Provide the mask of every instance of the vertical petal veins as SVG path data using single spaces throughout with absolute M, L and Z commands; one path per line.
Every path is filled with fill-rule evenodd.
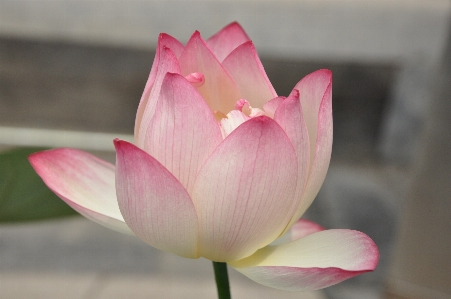
M 325 178 L 329 166 L 332 148 L 333 135 L 332 110 L 332 73 L 328 70 L 320 70 L 311 74 L 302 80 L 297 86 L 303 90 L 300 95 L 303 112 L 309 132 L 310 140 L 310 150 L 315 152 L 310 154 L 310 171 L 301 206 L 298 212 L 299 217 L 304 213 L 313 201 L 317 194 Z
M 148 127 L 144 146 L 144 150 L 165 166 L 182 184 L 190 192 L 200 167 L 222 140 L 221 130 L 212 112 L 196 89 L 182 75 L 167 73 L 163 81 L 155 115 Z
M 164 47 L 160 50 L 160 57 L 156 75 L 154 82 L 151 87 L 146 91 L 145 91 L 138 110 L 135 123 L 135 142 L 139 147 L 143 147 L 144 145 L 147 129 L 154 115 L 163 79 L 168 72 L 175 73 L 180 73 L 180 66 L 176 56 L 170 48 Z
M 186 190 L 168 170 L 155 159 L 135 146 L 125 141 L 115 140 L 115 144 L 117 156 L 116 177 L 116 191 L 120 210 L 126 223 L 135 234 L 150 245 L 159 249 L 171 252 L 180 256 L 191 258 L 197 258 L 197 244 L 198 234 L 197 215 L 192 201 Z
M 266 102 L 277 96 L 277 95 L 271 83 L 268 78 L 254 46 L 252 42 L 249 41 L 241 45 L 231 52 L 223 62 L 223 66 L 232 77 L 237 85 L 242 97 L 248 101 L 251 106 L 261 109 Z
M 241 98 L 239 91 L 233 80 L 208 47 L 197 31 L 188 42 L 180 58 L 180 63 L 182 74 L 186 76 L 192 73 L 202 73 L 205 79 L 205 83 L 197 89 L 207 103 L 212 111 L 218 110 L 226 113 L 234 108 L 234 103 Z
M 217 33 L 208 39 L 207 43 L 209 47 L 215 55 L 220 62 L 221 62 L 236 48 L 250 39 L 241 26 L 237 22 L 233 22 L 222 29 Z
M 250 119 L 237 128 L 222 142 L 205 163 L 200 171 L 193 190 L 193 199 L 199 216 L 200 234 L 199 245 L 200 255 L 209 259 L 217 261 L 224 261 L 235 260 L 251 254 L 257 249 L 267 245 L 279 235 L 288 223 L 291 215 L 297 176 L 297 161 L 294 149 L 284 132 L 276 122 L 265 116 Z

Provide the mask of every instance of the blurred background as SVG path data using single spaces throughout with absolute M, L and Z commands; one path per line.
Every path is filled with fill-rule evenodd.
M 19 147 L 75 147 L 90 151 L 103 158 L 114 162 L 113 138 L 132 139 L 135 113 L 153 60 L 158 34 L 165 31 L 185 43 L 195 29 L 206 39 L 231 21 L 239 21 L 254 42 L 269 78 L 279 95 L 287 95 L 302 77 L 319 68 L 330 68 L 333 73 L 334 144 L 330 169 L 319 195 L 305 216 L 329 228 L 347 228 L 366 232 L 377 244 L 382 255 L 377 270 L 321 291 L 308 293 L 288 293 L 262 287 L 230 269 L 232 294 L 236 298 L 386 299 L 451 299 L 451 189 L 451 129 L 450 88 L 451 83 L 450 32 L 451 3 L 446 0 L 327 0 L 269 1 L 233 0 L 137 1 L 0 0 L 0 154 L 4 153 L 0 162 L 0 221 L 0 298 L 81 298 L 216 298 L 211 262 L 204 260 L 187 260 L 154 249 L 135 238 L 119 234 L 76 216 L 48 221 L 21 222 L 25 219 L 38 219 L 41 213 L 72 214 L 65 206 L 11 203 L 4 199 L 11 182 L 17 182 L 26 163 L 7 151 Z M 37 195 L 20 185 L 16 197 L 27 198 Z

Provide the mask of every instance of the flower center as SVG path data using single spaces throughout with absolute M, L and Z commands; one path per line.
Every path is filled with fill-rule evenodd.
M 223 137 L 224 138 L 227 136 L 240 125 L 246 121 L 254 117 L 265 115 L 264 111 L 258 108 L 251 107 L 248 101 L 244 99 L 241 99 L 236 102 L 235 106 L 235 110 L 230 111 L 227 115 L 219 111 L 214 111 L 215 117 L 219 122 Z

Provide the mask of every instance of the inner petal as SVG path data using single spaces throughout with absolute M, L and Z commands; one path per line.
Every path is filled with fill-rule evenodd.
M 227 114 L 226 118 L 221 119 L 220 122 L 219 122 L 223 138 L 225 138 L 234 130 L 239 126 L 246 121 L 250 119 L 250 117 L 246 115 L 242 112 L 238 110 L 232 110 Z
M 264 111 L 258 108 L 251 107 L 248 101 L 244 99 L 241 99 L 236 102 L 235 106 L 235 110 L 231 111 L 226 115 L 219 111 L 214 112 L 217 120 L 219 121 L 220 127 L 222 132 L 223 138 L 227 137 L 230 133 L 243 123 L 248 120 L 255 117 L 260 116 L 266 115 Z

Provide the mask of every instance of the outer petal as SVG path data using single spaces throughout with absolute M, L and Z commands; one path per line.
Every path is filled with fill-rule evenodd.
M 53 150 L 43 151 L 30 155 L 29 160 L 35 170 L 49 188 L 69 205 L 78 212 L 89 219 L 116 231 L 131 234 L 130 230 L 125 223 L 119 210 L 116 198 L 115 189 L 114 166 L 88 153 L 79 150 L 67 148 L 62 148 Z
M 310 151 L 308 131 L 305 123 L 302 109 L 299 98 L 299 92 L 295 89 L 277 108 L 274 118 L 285 131 L 293 145 L 296 151 L 298 164 L 298 178 L 295 198 L 298 200 L 293 203 L 293 212 L 294 216 L 286 229 L 288 229 L 301 217 L 298 214 L 300 207 L 303 203 L 302 198 L 307 180 L 310 161 Z
M 270 244 L 273 245 L 279 245 L 287 243 L 304 237 L 317 232 L 325 230 L 325 228 L 318 224 L 309 220 L 305 219 L 299 219 L 286 233 Z
M 154 115 L 162 83 L 167 72 L 176 73 L 180 73 L 180 67 L 176 56 L 172 50 L 164 46 L 160 51 L 160 57 L 156 77 L 150 89 L 150 91 L 147 85 L 139 106 L 135 122 L 135 141 L 138 146 L 142 148 L 144 145 L 147 130 Z
M 209 47 L 216 56 L 219 61 L 221 62 L 236 48 L 250 39 L 241 26 L 237 22 L 233 22 L 222 29 L 217 33 L 208 39 L 207 43 Z
M 154 82 L 157 75 L 158 68 L 160 64 L 160 56 L 163 51 L 163 47 L 169 48 L 174 53 L 177 58 L 180 57 L 184 47 L 180 42 L 171 36 L 162 32 L 159 36 L 156 52 L 150 73 L 142 96 L 139 104 L 137 114 L 135 128 L 135 135 L 137 135 L 139 130 L 141 119 L 147 104 L 147 101 L 151 91 Z
M 217 110 L 226 113 L 234 109 L 234 105 L 241 97 L 238 89 L 233 80 L 216 58 L 198 32 L 196 31 L 188 42 L 180 58 L 180 65 L 182 70 L 182 74 L 186 76 L 191 73 L 200 73 L 204 75 L 205 83 L 201 86 L 197 89 L 213 111 Z
M 289 220 L 297 176 L 297 165 L 295 152 L 289 140 L 281 128 L 271 119 L 265 116 L 250 119 L 234 130 L 216 149 L 201 169 L 195 184 L 192 197 L 199 215 L 199 255 L 215 261 L 225 261 L 236 260 L 250 255 L 260 248 L 270 243 L 282 232 Z
M 302 110 L 309 134 L 310 144 L 310 165 L 309 176 L 303 197 L 301 205 L 290 223 L 296 222 L 308 208 L 316 196 L 325 178 L 328 168 L 330 160 L 332 148 L 332 135 L 333 131 L 332 122 L 332 73 L 328 70 L 320 70 L 310 74 L 304 78 L 294 87 L 299 90 Z
M 242 97 L 248 101 L 253 108 L 262 108 L 265 103 L 277 96 L 277 94 L 267 76 L 252 42 L 248 41 L 238 47 L 229 54 L 222 64 L 224 67 L 232 77 L 237 85 Z
M 137 147 L 125 141 L 115 140 L 115 145 L 117 154 L 116 185 L 119 207 L 126 223 L 135 234 L 151 246 L 188 258 L 197 258 L 197 215 L 190 197 L 184 188 L 170 172 L 155 159 Z
M 297 291 L 314 290 L 330 286 L 352 277 L 375 269 L 379 259 L 379 252 L 374 242 L 367 236 L 361 232 L 349 230 L 327 230 L 311 234 L 305 237 L 286 244 L 275 246 L 268 246 L 258 251 L 250 257 L 229 264 L 237 270 L 258 283 L 275 288 Z
M 182 184 L 189 192 L 192 188 L 196 176 L 202 164 L 222 140 L 221 130 L 213 114 L 199 93 L 182 75 L 167 73 L 163 81 L 155 115 L 148 127 L 144 150 L 165 166 Z

